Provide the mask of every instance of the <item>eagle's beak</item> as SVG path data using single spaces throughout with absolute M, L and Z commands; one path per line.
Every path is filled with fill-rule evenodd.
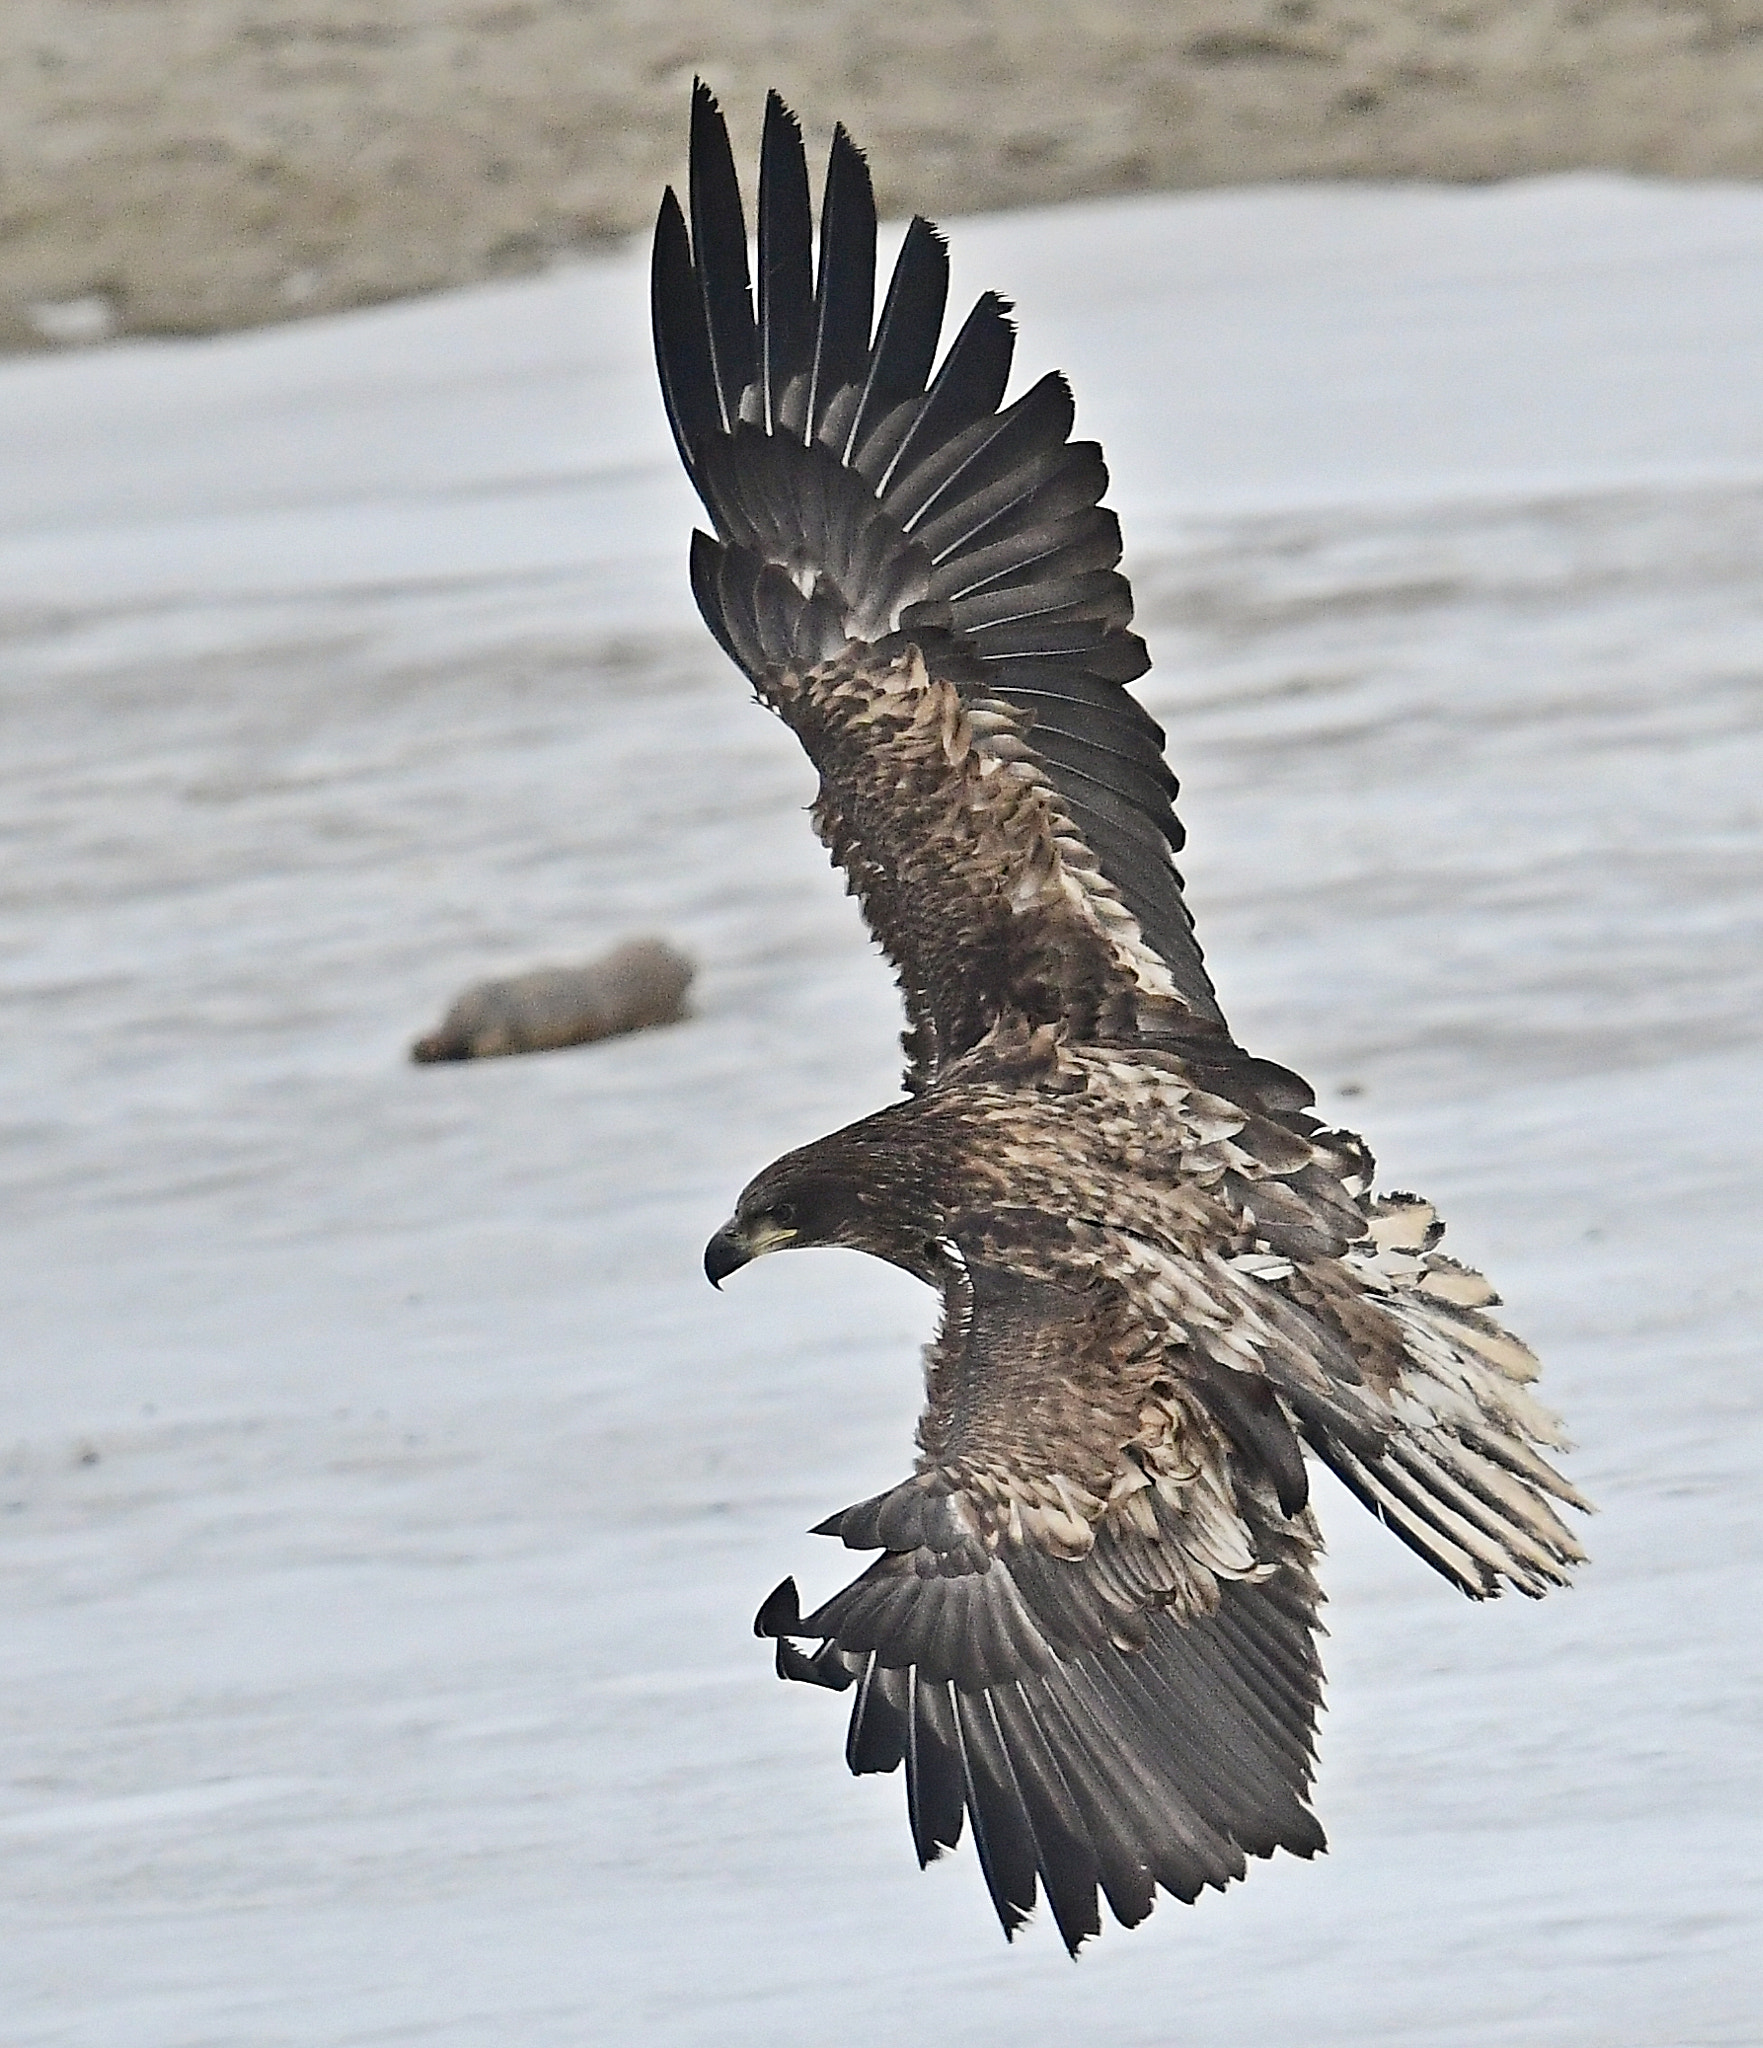
M 704 1260 L 706 1273 L 713 1286 L 719 1287 L 724 1278 L 756 1258 L 794 1242 L 798 1235 L 797 1230 L 761 1220 L 751 1231 L 731 1218 L 707 1243 Z
M 732 1221 L 716 1232 L 708 1241 L 704 1255 L 704 1266 L 707 1277 L 713 1286 L 719 1288 L 724 1279 L 749 1262 L 754 1255 L 745 1242 L 736 1225 Z

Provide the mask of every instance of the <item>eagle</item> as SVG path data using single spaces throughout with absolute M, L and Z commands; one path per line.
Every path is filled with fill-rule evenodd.
M 1100 1901 L 1127 1927 L 1147 1917 L 1159 1886 L 1182 1902 L 1245 1875 L 1246 1859 L 1325 1848 L 1310 1799 L 1320 1698 L 1318 1553 L 1306 1459 L 1320 1460 L 1417 1555 L 1470 1597 L 1546 1593 L 1584 1557 L 1554 1504 L 1588 1505 L 1542 1456 L 1562 1432 L 1533 1394 L 1534 1355 L 1496 1319 L 1490 1283 L 1439 1249 L 1443 1225 L 1425 1200 L 1377 1191 L 1365 1141 L 1323 1122 L 1302 1079 L 1236 1043 L 1185 905 L 1164 733 L 1127 687 L 1147 671 L 1099 446 L 1072 438 L 1073 394 L 1055 373 L 1005 403 L 1015 336 L 1006 300 L 984 293 L 938 360 L 948 282 L 946 242 L 926 219 L 910 221 L 877 314 L 877 214 L 865 155 L 835 129 L 816 231 L 801 126 L 775 92 L 767 98 L 759 170 L 755 287 L 739 182 L 719 105 L 701 81 L 692 98 L 687 206 L 667 190 L 653 237 L 652 315 L 661 388 L 679 453 L 714 530 L 692 536 L 690 584 L 713 636 L 802 744 L 820 780 L 811 818 L 898 976 L 907 1018 L 903 1098 L 766 1166 L 706 1247 L 711 1282 L 780 1249 L 847 1246 L 903 1268 L 941 1296 L 911 1476 L 818 1526 L 872 1561 L 809 1615 L 786 1579 L 756 1617 L 782 1677 L 853 1693 L 845 1755 L 853 1773 L 904 1771 L 911 1838 L 924 1865 L 970 1833 L 1006 1936 L 1045 1899 L 1070 1952 L 1101 1930 Z

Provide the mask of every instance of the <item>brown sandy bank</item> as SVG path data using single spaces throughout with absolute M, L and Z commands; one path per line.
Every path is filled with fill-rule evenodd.
M 776 83 L 821 135 L 839 116 L 872 151 L 885 207 L 945 214 L 1113 191 L 1306 177 L 1479 179 L 1581 166 L 1748 178 L 1763 172 L 1763 0 L 983 0 L 669 0 L 7 0 L 0 21 L 0 347 L 93 338 L 108 332 L 207 331 L 370 301 L 534 266 L 553 252 L 640 228 L 681 161 L 687 84 L 700 69 L 724 96 L 743 147 L 754 138 L 762 89 Z

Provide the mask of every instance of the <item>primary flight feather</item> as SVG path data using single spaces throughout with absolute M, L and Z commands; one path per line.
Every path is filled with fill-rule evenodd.
M 843 1244 L 900 1265 L 942 1295 L 912 1476 L 820 1528 L 876 1558 L 854 1582 L 806 1617 L 788 1580 L 759 1612 L 784 1676 L 855 1691 L 846 1754 L 854 1772 L 905 1770 L 911 1832 L 922 1862 L 971 1835 L 1007 1934 L 1045 1898 L 1072 1951 L 1100 1929 L 1100 1899 L 1128 1926 L 1149 1913 L 1158 1885 L 1185 1901 L 1244 1874 L 1246 1856 L 1324 1847 L 1309 1801 L 1321 1680 L 1307 1453 L 1322 1460 L 1423 1559 L 1471 1596 L 1547 1592 L 1583 1555 L 1550 1500 L 1586 1506 L 1538 1451 L 1563 1439 L 1529 1390 L 1536 1361 L 1493 1317 L 1489 1283 L 1436 1249 L 1443 1229 L 1426 1202 L 1372 1193 L 1374 1163 L 1359 1137 L 1322 1126 L 1305 1083 L 1233 1041 L 1195 939 L 1173 855 L 1182 842 L 1160 729 L 1125 687 L 1146 670 L 1099 447 L 1071 440 L 1072 395 L 1056 374 L 1004 405 L 1015 337 L 1002 299 L 982 296 L 939 361 L 948 261 L 935 228 L 912 221 L 878 312 L 875 204 L 863 155 L 836 130 L 815 237 L 801 130 L 775 93 L 766 103 L 754 289 L 741 196 L 722 115 L 702 84 L 693 95 L 688 208 L 667 192 L 656 227 L 651 288 L 660 382 L 680 453 L 715 530 L 692 539 L 691 583 L 712 633 L 802 743 L 821 778 L 813 820 L 897 972 L 907 1011 L 905 1099 L 764 1169 L 705 1251 L 713 1282 L 771 1250 Z

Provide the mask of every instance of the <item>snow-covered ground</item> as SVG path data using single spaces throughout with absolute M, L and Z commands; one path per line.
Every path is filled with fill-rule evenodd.
M 1301 1067 L 1500 1283 L 1582 1445 L 1572 1473 L 1603 1505 L 1582 1585 L 1546 1603 L 1471 1608 L 1334 1493 L 1321 1808 L 1334 1848 L 1066 1959 L 1048 1927 L 1000 1942 L 969 1852 L 920 1876 L 894 1781 L 846 1777 L 839 1701 L 775 1682 L 749 1616 L 786 1570 L 821 1591 L 845 1566 L 805 1525 L 904 1471 L 928 1296 L 856 1257 L 772 1260 L 713 1296 L 697 1257 L 751 1169 L 892 1093 L 897 1019 L 889 982 L 801 817 L 809 773 L 697 626 L 683 577 L 691 510 L 650 387 L 640 253 L 523 284 L 226 342 L 131 348 L 0 368 L 4 1059 L 0 2031 L 7 2048 L 577 2048 L 585 2042 L 1402 2043 L 1646 2048 L 1763 2041 L 1758 1142 L 1763 930 L 1763 192 L 1577 180 L 1467 192 L 1299 190 L 1110 204 L 958 226 L 960 276 L 1018 296 L 1026 372 L 1063 362 L 1110 454 L 1191 834 L 1190 890 L 1226 1005 L 1249 1044 Z M 702 957 L 696 1018 L 677 1029 L 547 1058 L 417 1070 L 402 1050 L 462 981 L 651 929 Z

